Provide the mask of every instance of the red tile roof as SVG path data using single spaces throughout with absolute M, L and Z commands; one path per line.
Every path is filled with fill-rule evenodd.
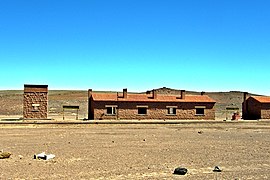
M 270 103 L 270 97 L 268 96 L 250 96 L 259 102 L 262 103 Z
M 92 93 L 93 100 L 96 101 L 121 101 L 140 102 L 204 102 L 215 103 L 215 101 L 208 96 L 206 95 L 187 95 L 186 94 L 185 99 L 176 98 L 178 97 L 174 95 L 165 95 L 157 94 L 157 98 L 155 99 L 153 99 L 151 94 L 128 94 L 126 99 L 121 97 L 117 98 L 117 93 Z M 122 95 L 121 93 L 120 96 Z

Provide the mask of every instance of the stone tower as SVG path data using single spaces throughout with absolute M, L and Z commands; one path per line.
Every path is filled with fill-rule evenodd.
M 23 118 L 26 119 L 47 119 L 48 111 L 48 85 L 24 85 L 24 89 L 23 108 Z

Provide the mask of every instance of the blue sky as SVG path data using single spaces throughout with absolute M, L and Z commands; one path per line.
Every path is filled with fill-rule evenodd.
M 0 58 L 1 62 L 0 81 L 0 89 L 23 89 L 23 84 L 48 84 L 50 89 L 67 89 L 120 90 L 127 87 L 129 91 L 142 91 L 166 86 L 171 88 L 201 91 L 228 91 L 233 90 L 246 91 L 270 96 L 270 69 L 270 1 L 266 0 L 165 0 L 67 0 L 63 1 L 47 0 L 0 0 Z

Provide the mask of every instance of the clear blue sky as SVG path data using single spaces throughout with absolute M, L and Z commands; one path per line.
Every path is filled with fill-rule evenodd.
M 0 0 L 0 60 L 1 64 L 0 77 L 0 89 L 23 89 L 23 84 L 48 84 L 50 89 L 68 89 L 119 90 L 126 88 L 131 91 L 142 91 L 166 86 L 171 88 L 201 91 L 224 91 L 237 90 L 270 95 L 270 0 L 126 0 Z

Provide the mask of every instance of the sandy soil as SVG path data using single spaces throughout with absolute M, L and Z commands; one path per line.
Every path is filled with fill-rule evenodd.
M 62 125 L 0 125 L 0 149 L 13 153 L 9 159 L 0 159 L 0 179 L 270 179 L 270 123 L 229 123 L 215 124 L 207 123 L 197 124 L 191 123 L 189 124 L 167 125 L 154 125 L 139 124 L 135 125 L 119 124 L 114 124 Z M 57 155 L 54 159 L 46 161 L 33 159 L 34 154 L 44 152 Z M 188 174 L 183 176 L 173 174 L 173 170 L 179 166 L 188 168 Z M 223 170 L 220 174 L 212 172 L 213 169 L 217 165 Z

